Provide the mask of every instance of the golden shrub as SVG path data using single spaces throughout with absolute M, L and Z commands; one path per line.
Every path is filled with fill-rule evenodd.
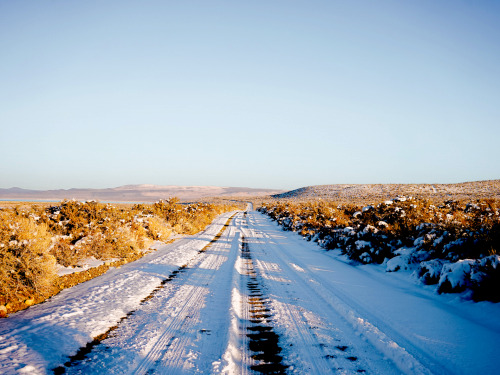
M 150 205 L 134 205 L 131 209 L 93 202 L 64 201 L 55 206 L 46 207 L 22 205 L 9 209 L 0 209 L 0 306 L 5 306 L 9 302 L 7 310 L 11 312 L 41 301 L 48 296 L 64 288 L 75 284 L 67 281 L 60 283 L 55 271 L 56 263 L 66 266 L 77 266 L 84 258 L 91 257 L 104 260 L 115 259 L 124 263 L 137 259 L 143 255 L 142 249 L 146 249 L 153 240 L 166 241 L 174 231 L 180 234 L 193 234 L 203 229 L 220 213 L 233 210 L 235 207 L 225 204 L 182 204 L 175 198 Z M 91 273 L 96 277 L 100 272 Z
M 56 276 L 55 269 L 56 259 L 49 251 L 51 236 L 45 224 L 37 224 L 33 218 L 27 218 L 16 215 L 7 215 L 3 214 L 0 218 L 1 245 L 0 258 L 0 296 L 4 304 L 17 295 L 23 295 L 27 296 L 36 294 L 45 295 L 51 292 L 52 284 Z
M 172 232 L 172 228 L 163 219 L 156 217 L 150 217 L 147 222 L 149 234 L 153 240 L 158 240 L 163 241 L 167 239 L 171 236 Z

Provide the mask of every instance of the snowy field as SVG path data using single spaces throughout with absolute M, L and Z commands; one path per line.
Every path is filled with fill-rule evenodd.
M 310 186 L 304 187 L 287 192 L 274 195 L 277 198 L 289 198 L 297 200 L 324 199 L 347 201 L 354 202 L 358 201 L 391 199 L 397 195 L 421 197 L 422 198 L 442 200 L 451 199 L 471 199 L 474 201 L 479 198 L 500 198 L 500 180 L 490 180 L 486 181 L 479 181 L 454 184 L 343 184 Z
M 313 374 L 339 373 L 346 374 L 494 374 L 500 367 L 497 345 L 500 341 L 500 304 L 464 301 L 457 295 L 436 295 L 433 289 L 417 284 L 405 273 L 386 273 L 384 267 L 373 265 L 353 266 L 346 259 L 327 252 L 292 232 L 284 232 L 270 219 L 255 211 L 222 214 L 205 232 L 178 240 L 137 261 L 109 271 L 102 276 L 64 291 L 46 302 L 0 320 L 0 374 L 28 373 L 33 374 L 59 373 L 162 374 L 223 373 L 232 374 L 270 373 Z

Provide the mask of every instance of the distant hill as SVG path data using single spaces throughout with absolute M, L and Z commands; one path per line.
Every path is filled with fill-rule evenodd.
M 7 189 L 0 189 L 0 199 L 5 200 L 57 200 L 68 199 L 109 201 L 126 202 L 151 202 L 175 196 L 182 200 L 194 200 L 212 197 L 229 197 L 258 196 L 269 195 L 284 192 L 280 190 L 237 187 L 194 186 L 168 186 L 146 185 L 126 185 L 121 187 L 102 189 L 84 189 L 32 190 L 24 189 L 16 187 Z
M 454 199 L 500 198 L 500 180 L 490 180 L 486 181 L 481 181 L 452 184 L 348 184 L 326 185 L 309 186 L 286 192 L 273 195 L 274 198 L 288 198 L 296 200 L 323 199 L 327 199 L 343 201 L 350 200 L 362 200 L 371 199 L 375 200 L 382 199 L 391 199 L 399 195 L 411 196 L 423 198 Z

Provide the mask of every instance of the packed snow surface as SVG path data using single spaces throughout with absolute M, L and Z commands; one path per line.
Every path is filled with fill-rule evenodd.
M 328 252 L 290 232 L 285 232 L 263 215 L 254 211 L 220 215 L 206 231 L 160 247 L 140 260 L 109 271 L 102 276 L 64 291 L 48 301 L 0 321 L 0 374 L 45 374 L 66 363 L 66 373 L 150 374 L 155 373 L 237 373 L 248 374 L 274 368 L 289 373 L 443 374 L 490 374 L 499 372 L 500 360 L 496 349 L 500 339 L 500 304 L 464 301 L 457 295 L 436 295 L 433 289 L 417 284 L 405 273 L 385 273 L 385 267 L 373 265 L 354 266 L 346 259 Z M 93 339 L 106 332 L 110 333 L 82 359 L 69 358 Z M 266 357 L 266 350 L 275 353 Z

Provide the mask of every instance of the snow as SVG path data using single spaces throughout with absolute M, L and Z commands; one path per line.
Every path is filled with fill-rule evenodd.
M 366 226 L 362 231 L 363 234 L 370 233 L 377 233 L 378 231 L 378 229 L 371 225 L 366 225 Z
M 89 257 L 79 262 L 79 266 L 75 267 L 68 267 L 58 264 L 56 266 L 56 271 L 58 276 L 61 276 L 74 273 L 81 272 L 88 270 L 88 269 L 97 267 L 106 263 L 107 262 L 113 262 L 119 259 L 112 259 L 105 261 L 96 259 L 95 257 Z
M 500 365 L 500 360 L 495 353 L 496 347 L 500 339 L 500 323 L 497 318 L 500 311 L 500 304 L 485 302 L 475 303 L 461 300 L 459 296 L 447 295 L 435 295 L 432 288 L 415 284 L 407 273 L 396 274 L 384 272 L 382 267 L 375 265 L 364 265 L 353 267 L 348 260 L 331 252 L 321 251 L 310 243 L 303 241 L 301 246 L 287 246 L 286 253 L 301 259 L 307 266 L 294 262 L 307 270 L 318 270 L 319 284 L 342 296 L 340 303 L 347 304 L 346 314 L 360 314 L 359 319 L 348 319 L 358 329 L 360 334 L 375 343 L 382 345 L 383 340 L 370 330 L 364 322 L 368 321 L 377 329 L 383 332 L 416 360 L 430 369 L 432 373 L 453 373 L 458 374 L 481 373 L 495 373 Z M 405 361 L 403 353 L 399 352 L 394 358 L 403 373 L 416 373 L 416 367 Z M 292 241 L 293 233 L 282 232 L 283 243 Z M 392 345 L 386 341 L 384 352 L 390 359 Z
M 500 255 L 496 254 L 483 258 L 481 261 L 481 265 L 484 266 L 489 265 L 495 269 L 500 265 Z
M 386 262 L 386 271 L 389 272 L 394 272 L 404 268 L 407 264 L 406 257 L 401 255 L 393 257 Z
M 278 335 L 283 362 L 290 374 L 358 373 L 364 371 L 374 374 L 489 374 L 498 372 L 500 363 L 496 348 L 500 340 L 500 304 L 465 301 L 458 295 L 437 295 L 432 287 L 414 283 L 410 271 L 387 274 L 386 269 L 404 266 L 406 257 L 418 257 L 417 248 L 400 248 L 398 257 L 389 260 L 384 267 L 370 264 L 353 266 L 347 258 L 322 249 L 315 243 L 302 240 L 296 233 L 283 231 L 268 218 L 251 210 L 247 215 L 238 212 L 228 227 L 224 226 L 231 214 L 221 215 L 205 232 L 180 239 L 172 244 L 161 246 L 138 261 L 110 270 L 102 276 L 64 291 L 46 302 L 0 320 L 0 373 L 48 374 L 95 337 L 116 326 L 112 333 L 82 361 L 67 369 L 69 373 L 204 373 L 249 374 L 256 363 L 255 353 L 249 350 L 249 330 L 255 326 L 255 299 L 261 299 L 262 310 L 272 317 L 260 323 Z M 464 281 L 462 273 L 479 265 L 468 261 L 457 263 L 424 261 L 415 263 L 432 278 L 441 274 L 442 267 L 446 269 L 447 280 L 455 286 Z M 495 255 L 481 260 L 481 266 L 499 267 L 500 256 Z M 248 288 L 249 274 L 258 289 L 258 294 L 251 294 Z M 243 240 L 248 245 L 248 255 L 242 256 Z M 224 228 L 223 234 L 216 242 L 212 239 Z M 369 249 L 369 243 L 359 242 L 359 246 Z M 161 282 L 170 276 L 171 280 L 160 287 Z
M 356 241 L 355 242 L 356 248 L 359 249 L 367 248 L 371 248 L 371 243 L 367 241 L 363 240 L 358 240 Z
M 440 259 L 432 259 L 432 260 L 420 262 L 420 267 L 423 272 L 424 280 L 429 279 L 439 279 L 443 268 L 444 261 Z
M 0 373 L 14 373 L 28 365 L 36 369 L 35 373 L 43 373 L 65 362 L 68 355 L 73 355 L 82 346 L 115 325 L 129 312 L 139 307 L 141 300 L 148 296 L 172 271 L 185 264 L 205 246 L 223 226 L 229 215 L 224 213 L 203 233 L 182 239 L 173 244 L 164 246 L 135 262 L 127 264 L 119 268 L 112 268 L 102 276 L 63 291 L 43 304 L 38 305 L 12 315 L 8 318 L 0 321 Z
M 404 247 L 395 251 L 395 254 L 399 254 L 398 255 L 390 259 L 386 262 L 386 272 L 392 272 L 400 270 L 409 269 L 411 264 L 417 252 L 415 247 L 410 247 L 408 248 Z
M 471 268 L 475 261 L 470 259 L 465 259 L 452 263 L 444 264 L 441 272 L 441 276 L 439 282 L 440 285 L 447 281 L 450 283 L 452 289 L 458 288 L 466 285 L 467 283 L 466 276 L 471 273 Z
M 377 225 L 380 227 L 388 228 L 386 227 L 390 226 L 384 221 L 378 221 Z
M 372 261 L 372 257 L 371 256 L 368 252 L 365 252 L 360 255 L 360 260 L 364 262 L 365 263 L 370 263 Z

